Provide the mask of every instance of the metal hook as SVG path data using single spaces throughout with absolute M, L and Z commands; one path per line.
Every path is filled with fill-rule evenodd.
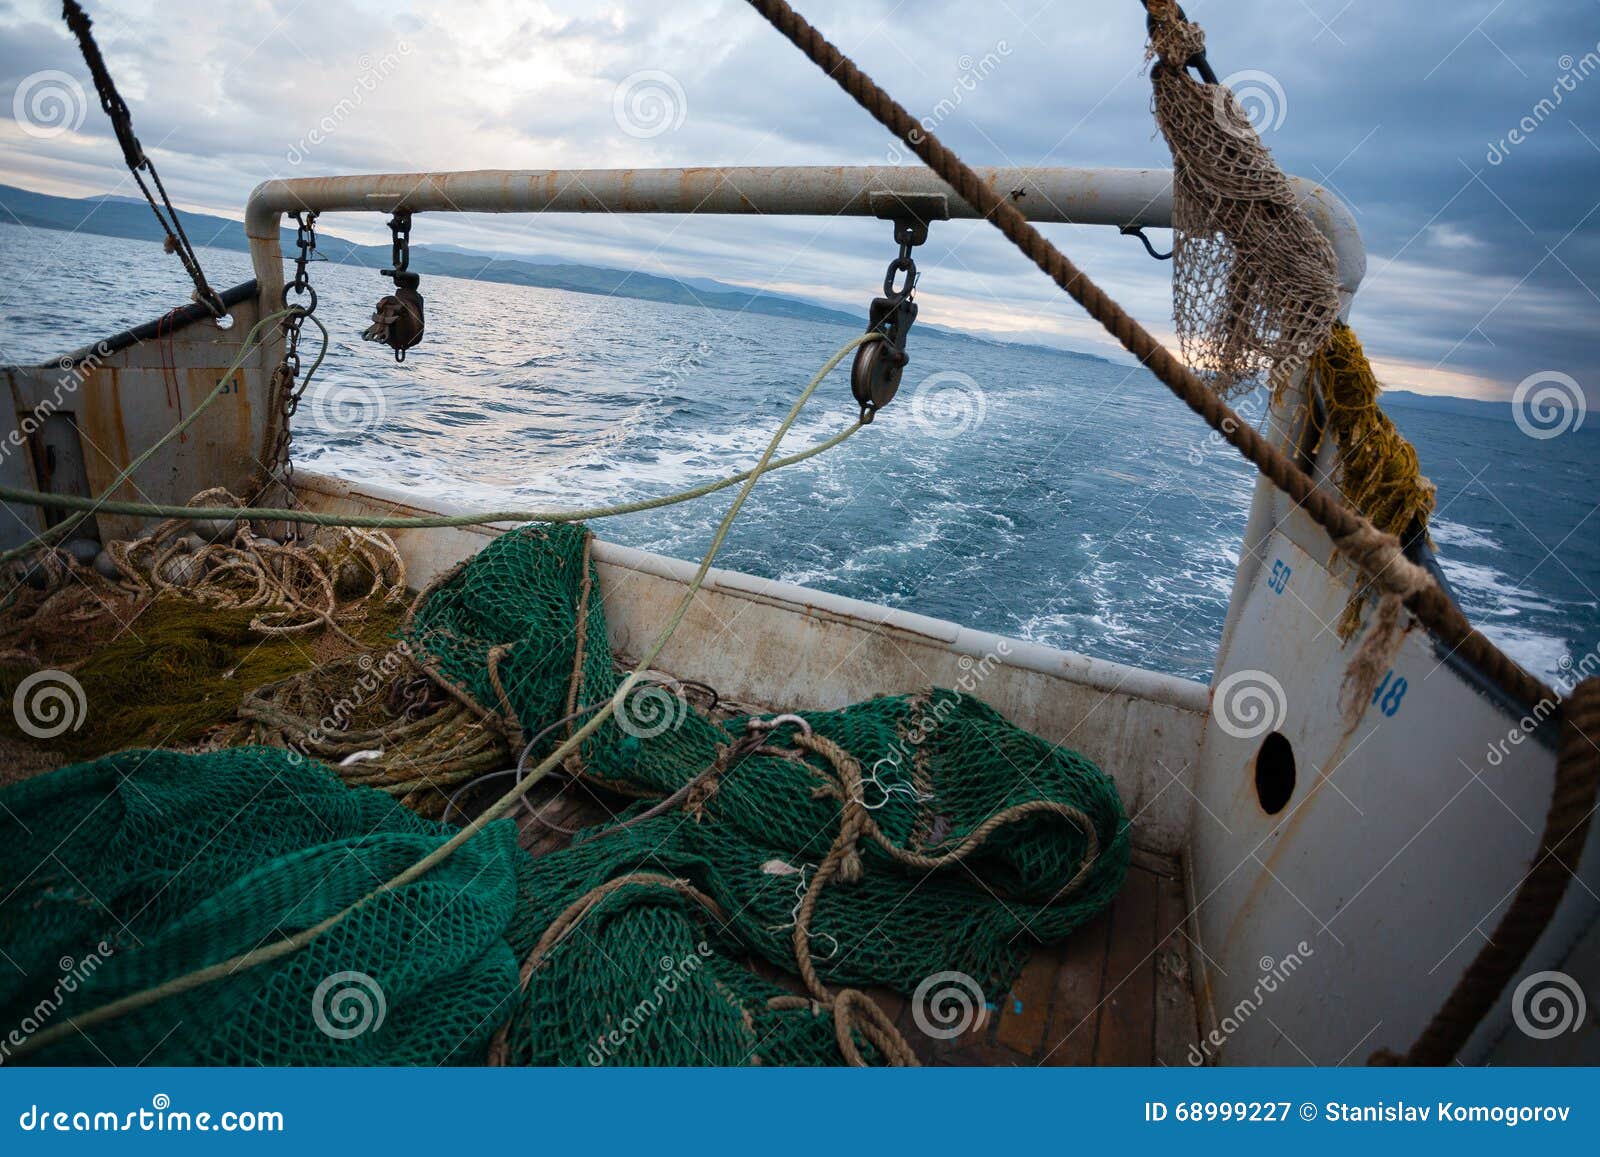
M 1158 252 L 1144 232 L 1142 226 L 1134 225 L 1125 225 L 1120 228 L 1120 234 L 1135 236 L 1140 240 L 1151 257 L 1159 261 L 1170 260 L 1173 256 L 1173 252 L 1162 253 Z
M 813 734 L 811 726 L 808 721 L 798 715 L 791 713 L 777 714 L 769 719 L 752 718 L 745 721 L 745 730 L 761 732 L 772 730 L 784 724 L 794 724 L 808 739 Z

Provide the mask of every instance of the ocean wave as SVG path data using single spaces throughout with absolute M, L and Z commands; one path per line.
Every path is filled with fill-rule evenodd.
M 1502 551 L 1503 547 L 1500 542 L 1487 532 L 1451 520 L 1439 520 L 1429 524 L 1429 533 L 1436 544 L 1450 547 L 1494 551 Z

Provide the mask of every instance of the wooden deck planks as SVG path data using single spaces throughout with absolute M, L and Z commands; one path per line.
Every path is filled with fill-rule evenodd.
M 1157 877 L 1146 870 L 1131 871 L 1109 912 L 1112 928 L 1106 963 L 1101 1015 L 1094 1056 L 1094 1064 L 1121 1066 L 1150 1064 L 1154 1055 L 1155 1029 L 1155 958 L 1158 894 Z
M 1175 864 L 1143 854 L 1130 871 L 1128 880 L 1110 908 L 1062 943 L 1036 949 L 1011 992 L 990 998 L 995 1007 L 986 1022 L 953 1041 L 932 1041 L 919 1031 L 909 1008 L 897 1022 L 925 1063 L 948 1065 L 1140 1065 L 1184 1063 L 1197 1036 L 1185 934 L 1183 886 Z
M 1065 960 L 1055 979 L 1054 1003 L 1039 1063 L 1054 1066 L 1084 1066 L 1092 1064 L 1101 1015 L 1106 962 L 1112 924 L 1108 911 L 1076 931 L 1064 946 Z

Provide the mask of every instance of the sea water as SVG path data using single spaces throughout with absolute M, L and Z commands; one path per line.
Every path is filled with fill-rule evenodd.
M 900 394 L 872 425 L 835 451 L 762 480 L 729 538 L 718 565 L 1185 677 L 1208 679 L 1228 602 L 1255 474 L 1144 370 L 1083 355 L 979 340 L 918 327 Z M 403 364 L 358 337 L 386 283 L 375 271 L 319 262 L 312 271 L 333 346 L 293 425 L 297 466 L 467 506 L 573 508 L 666 494 L 749 467 L 810 375 L 856 331 L 851 326 L 443 277 L 425 278 L 428 336 Z M 1444 569 L 1471 620 L 1536 674 L 1557 680 L 1600 642 L 1600 520 L 1594 506 L 1600 427 L 1534 440 L 1506 419 L 1397 407 L 1390 410 L 1439 490 L 1433 535 Z M 0 225 L 0 363 L 38 363 L 155 316 L 187 297 L 181 268 L 152 243 Z M 733 493 L 725 491 L 706 500 L 605 521 L 605 539 L 681 558 L 700 558 Z M 827 437 L 855 419 L 845 366 L 823 385 L 783 446 L 786 453 Z M 201 257 L 216 286 L 250 277 L 246 254 L 206 248 Z

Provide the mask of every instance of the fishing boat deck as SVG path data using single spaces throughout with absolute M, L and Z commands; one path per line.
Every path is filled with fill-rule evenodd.
M 867 990 L 886 1011 L 925 1065 L 1186 1065 L 1200 1038 L 1190 975 L 1185 890 L 1177 862 L 1136 847 L 1127 881 L 1110 907 L 1064 942 L 1036 947 L 1010 993 L 989 995 L 989 1008 L 966 1032 L 948 1041 L 928 1036 L 918 1026 L 908 999 L 878 986 Z M 518 813 L 522 844 L 531 854 L 542 855 L 566 846 L 572 838 L 564 832 L 608 820 L 621 801 L 607 800 L 582 781 L 567 781 L 553 794 L 533 792 L 538 820 L 525 808 Z M 798 980 L 762 964 L 760 972 L 803 993 Z

